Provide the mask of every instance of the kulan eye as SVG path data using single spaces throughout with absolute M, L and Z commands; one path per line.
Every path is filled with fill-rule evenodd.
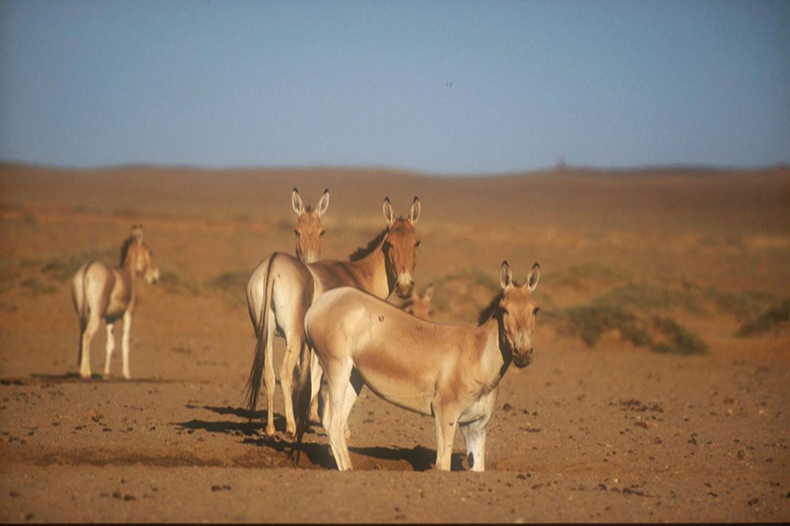
M 417 241 L 415 244 L 415 246 L 416 248 L 420 246 L 421 245 L 421 241 Z
M 539 313 L 540 309 L 541 308 L 537 307 L 533 310 L 533 315 L 535 316 Z
M 323 229 L 321 232 L 320 230 L 319 236 L 322 237 L 324 236 L 325 232 Z
M 300 236 L 300 232 L 298 230 L 294 230 L 295 235 L 298 237 Z

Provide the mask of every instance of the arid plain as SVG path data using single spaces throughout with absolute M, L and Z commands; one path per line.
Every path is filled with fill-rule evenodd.
M 0 516 L 3 522 L 77 521 L 382 521 L 386 522 L 641 521 L 790 521 L 790 279 L 790 168 L 737 171 L 678 169 L 609 172 L 569 168 L 496 177 L 448 177 L 375 169 L 233 170 L 143 167 L 74 171 L 0 164 Z M 294 252 L 294 216 L 289 199 L 294 185 L 313 206 L 325 188 L 331 190 L 322 257 L 344 259 L 385 227 L 381 202 L 388 195 L 397 214 L 407 214 L 414 194 L 421 198 L 417 290 L 434 283 L 433 320 L 471 325 L 497 290 L 499 264 L 506 259 L 521 280 L 537 260 L 543 269 L 535 297 L 540 306 L 533 364 L 506 373 L 489 429 L 486 473 L 466 472 L 463 443 L 457 436 L 453 473 L 434 471 L 435 441 L 433 419 L 404 411 L 364 391 L 350 418 L 353 473 L 337 473 L 321 426 L 312 426 L 299 467 L 289 461 L 279 389 L 276 398 L 278 438 L 265 438 L 265 403 L 250 422 L 243 395 L 255 343 L 245 301 L 245 284 L 256 265 L 274 251 Z M 78 321 L 70 297 L 70 276 L 91 258 L 117 265 L 120 243 L 141 222 L 163 279 L 155 286 L 138 281 L 140 301 L 131 336 L 131 381 L 122 380 L 118 347 L 109 381 L 100 378 L 104 355 L 104 330 L 93 339 L 93 381 L 81 381 L 77 374 Z M 278 364 L 284 344 L 278 337 L 275 347 Z

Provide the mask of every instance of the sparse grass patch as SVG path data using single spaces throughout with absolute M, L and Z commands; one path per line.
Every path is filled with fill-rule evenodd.
M 468 269 L 455 270 L 426 281 L 425 285 L 429 281 L 434 284 L 435 290 L 432 302 L 432 311 L 445 320 L 461 321 L 467 323 L 473 323 L 477 318 L 478 311 L 487 305 L 493 295 L 500 290 L 498 278 L 488 274 L 477 268 L 466 268 Z
M 0 261 L 0 293 L 3 293 L 13 288 L 20 274 L 16 265 L 14 265 L 12 261 L 6 258 L 2 258 Z
M 667 289 L 654 287 L 629 286 L 619 288 L 598 298 L 589 304 L 556 311 L 547 312 L 546 321 L 557 326 L 563 333 L 580 338 L 590 348 L 595 346 L 603 334 L 609 331 L 616 331 L 620 339 L 636 346 L 646 347 L 655 352 L 683 355 L 703 354 L 707 353 L 707 344 L 691 330 L 665 315 L 650 314 L 651 311 L 660 307 L 668 308 L 677 290 L 667 294 Z
M 719 312 L 733 315 L 739 320 L 743 320 L 750 317 L 756 316 L 765 310 L 767 306 L 776 301 L 776 295 L 770 293 L 757 291 L 747 291 L 739 293 L 734 293 L 718 290 L 711 287 L 705 289 L 704 294 L 709 300 L 713 302 Z
M 35 295 L 46 294 L 53 294 L 58 291 L 54 286 L 47 284 L 41 282 L 36 276 L 22 280 L 19 285 L 24 289 Z
M 707 344 L 697 335 L 674 320 L 669 318 L 659 317 L 653 319 L 654 328 L 662 335 L 666 338 L 666 341 L 654 342 L 649 346 L 654 352 L 681 355 L 691 355 L 706 354 L 708 349 Z
M 253 271 L 248 269 L 225 272 L 214 278 L 206 283 L 207 287 L 224 293 L 229 300 L 234 305 L 242 304 L 246 306 L 246 287 L 251 275 Z
M 113 216 L 120 217 L 131 218 L 135 217 L 139 215 L 138 211 L 128 207 L 121 207 L 123 208 L 115 209 L 112 213 Z
M 777 305 L 767 310 L 761 314 L 742 324 L 735 333 L 737 337 L 748 337 L 763 334 L 774 330 L 787 329 L 790 318 L 790 297 Z
M 54 278 L 60 281 L 65 281 L 71 278 L 83 264 L 93 260 L 101 261 L 110 265 L 114 265 L 115 261 L 119 256 L 119 249 L 115 247 L 107 247 L 103 249 L 96 249 L 84 251 L 74 254 L 63 256 L 57 256 L 49 258 L 41 267 L 41 272 Z M 38 267 L 39 261 L 29 261 L 24 263 L 32 264 Z
M 197 281 L 191 278 L 183 278 L 174 271 L 167 269 L 162 269 L 160 276 L 160 284 L 169 292 L 178 294 L 182 293 L 186 293 L 194 295 L 200 295 L 201 291 L 201 287 Z
M 611 283 L 628 279 L 629 275 L 622 271 L 606 265 L 597 263 L 585 263 L 577 265 L 573 265 L 556 275 L 548 276 L 542 279 L 550 279 L 553 285 L 569 287 L 576 289 L 588 289 L 590 285 L 613 284 Z
M 466 279 L 489 290 L 493 293 L 499 292 L 500 284 L 498 278 L 491 275 L 477 268 L 473 268 L 460 271 L 450 274 L 442 278 L 442 282 L 448 278 Z
M 611 267 L 605 265 L 594 263 L 586 263 L 579 265 L 573 265 L 567 269 L 567 274 L 572 277 L 586 279 L 609 280 L 617 279 L 618 277 L 622 277 L 622 273 L 616 271 Z
M 564 316 L 560 314 L 559 319 L 563 318 L 566 323 L 566 332 L 572 335 L 580 337 L 589 348 L 593 348 L 604 332 L 614 329 L 618 330 L 623 340 L 629 341 L 635 345 L 642 346 L 648 345 L 652 340 L 640 321 L 634 314 L 620 307 L 606 304 L 594 304 L 587 306 L 572 307 L 564 312 Z
M 630 283 L 624 286 L 618 287 L 595 301 L 600 304 L 613 304 L 635 308 L 644 311 L 659 311 L 664 312 L 673 308 L 680 307 L 688 312 L 702 315 L 705 311 L 699 294 L 689 287 L 685 287 L 681 290 L 662 286 L 644 283 Z

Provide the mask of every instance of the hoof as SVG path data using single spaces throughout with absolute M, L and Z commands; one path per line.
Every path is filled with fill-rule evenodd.
M 90 372 L 86 373 L 81 372 L 80 374 L 80 378 L 83 380 L 90 380 L 91 378 L 91 374 Z
M 264 433 L 266 437 L 271 439 L 275 437 L 276 433 L 274 426 L 268 427 L 270 426 L 267 426 L 264 432 Z
M 103 373 L 102 375 L 102 379 L 105 380 L 109 380 L 111 376 L 110 373 Z
M 296 437 L 296 433 L 293 431 L 286 431 L 285 436 L 286 439 L 290 441 L 294 440 Z

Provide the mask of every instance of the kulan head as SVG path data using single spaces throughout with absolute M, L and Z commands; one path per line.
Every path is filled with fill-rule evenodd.
M 412 302 L 403 310 L 419 318 L 428 320 L 431 316 L 431 312 L 432 300 L 434 292 L 434 284 L 430 284 L 422 294 L 415 292 L 412 297 Z
M 410 297 L 414 291 L 415 283 L 413 277 L 417 259 L 417 249 L 420 244 L 415 227 L 420 215 L 421 207 L 419 199 L 415 195 L 408 218 L 400 217 L 396 220 L 389 198 L 385 198 L 383 205 L 383 212 L 388 224 L 388 232 L 384 240 L 384 251 L 386 259 L 388 278 L 394 282 L 394 290 L 399 297 L 405 299 Z
M 322 242 L 325 231 L 321 219 L 329 207 L 329 192 L 327 188 L 318 202 L 318 206 L 314 209 L 309 206 L 305 207 L 299 194 L 298 189 L 294 188 L 292 194 L 292 207 L 297 216 L 297 223 L 295 229 L 296 256 L 305 263 L 313 263 L 319 259 L 322 249 Z
M 153 252 L 143 240 L 143 229 L 142 225 L 133 225 L 130 235 L 124 243 L 121 253 L 121 266 L 129 271 L 134 278 L 137 275 L 143 275 L 144 279 L 150 284 L 158 283 L 160 272 L 153 260 Z
M 500 321 L 500 340 L 512 353 L 513 362 L 519 369 L 531 364 L 533 352 L 533 340 L 536 318 L 539 308 L 532 295 L 539 281 L 540 267 L 538 263 L 534 264 L 525 283 L 521 284 L 514 282 L 512 272 L 506 260 L 501 266 L 500 275 L 500 284 L 502 288 L 502 296 L 498 306 Z

